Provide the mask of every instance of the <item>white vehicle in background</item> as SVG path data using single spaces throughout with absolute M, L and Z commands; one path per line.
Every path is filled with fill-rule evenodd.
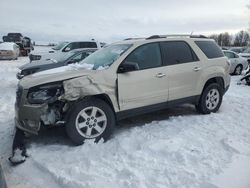
M 61 58 L 64 58 L 64 56 L 68 55 L 69 52 L 76 49 L 81 49 L 90 48 L 99 49 L 102 47 L 101 43 L 100 43 L 93 40 L 91 41 L 82 41 L 66 42 L 62 42 L 57 45 L 53 47 L 48 51 L 42 52 L 38 52 L 34 50 L 33 52 L 29 54 L 30 61 L 41 60 L 47 60 L 54 59 L 60 61 Z
M 250 64 L 250 47 L 249 47 L 241 53 L 239 53 L 239 55 L 247 59 L 249 66 Z
M 242 51 L 246 50 L 246 47 L 230 47 L 229 49 L 225 49 L 225 50 L 229 50 L 234 52 L 238 54 L 244 52 Z
M 246 58 L 240 56 L 234 52 L 229 50 L 223 50 L 223 51 L 225 55 L 229 60 L 230 64 L 230 74 L 239 75 L 241 75 L 242 71 L 248 68 L 248 63 Z
M 6 59 L 10 60 L 11 59 L 15 60 L 18 59 L 19 54 L 20 52 L 19 47 L 16 43 L 10 42 L 2 42 L 4 43 L 0 43 L 0 59 Z

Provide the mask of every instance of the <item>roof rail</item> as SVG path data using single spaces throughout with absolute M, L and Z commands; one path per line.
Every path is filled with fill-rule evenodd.
M 196 35 L 182 34 L 172 34 L 170 35 L 153 35 L 147 38 L 146 39 L 146 40 L 153 39 L 165 38 L 172 37 L 182 37 L 197 38 L 207 38 L 206 36 L 202 35 Z
M 123 40 L 133 40 L 146 39 L 144 38 L 127 38 L 125 39 Z

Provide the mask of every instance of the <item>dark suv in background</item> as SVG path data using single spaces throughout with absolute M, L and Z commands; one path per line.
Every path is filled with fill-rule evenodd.
M 97 50 L 97 49 L 92 48 L 94 49 L 78 49 L 70 51 L 71 52 L 64 56 L 59 59 L 40 60 L 35 62 L 29 63 L 26 64 L 18 68 L 21 70 L 16 75 L 19 80 L 25 76 L 38 72 L 46 70 L 64 66 L 75 63 L 77 63 L 84 59 L 91 54 Z

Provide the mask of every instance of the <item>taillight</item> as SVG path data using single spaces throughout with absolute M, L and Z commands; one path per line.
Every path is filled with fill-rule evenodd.
M 231 64 L 229 60 L 226 60 L 227 63 L 225 68 L 228 73 L 230 70 L 230 68 Z

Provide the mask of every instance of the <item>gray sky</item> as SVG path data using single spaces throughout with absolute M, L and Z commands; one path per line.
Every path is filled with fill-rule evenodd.
M 149 36 L 155 34 L 184 33 L 207 34 L 222 32 L 226 31 L 234 33 L 242 29 L 246 29 L 250 20 L 250 0 L 181 0 L 177 1 L 167 0 L 73 0 L 0 0 L 0 33 L 1 37 L 9 32 L 20 32 L 38 42 L 44 42 L 70 40 L 85 40 L 94 38 L 100 41 L 111 42 L 128 37 Z

